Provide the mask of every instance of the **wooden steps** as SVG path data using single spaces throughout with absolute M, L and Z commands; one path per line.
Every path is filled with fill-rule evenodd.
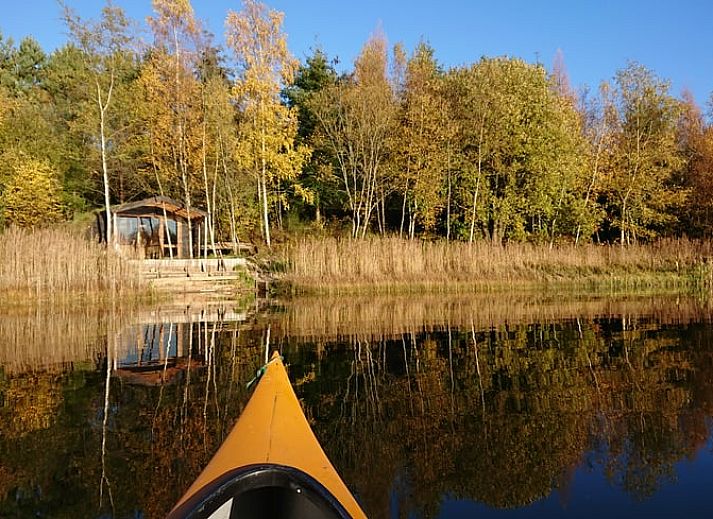
M 154 289 L 163 292 L 215 293 L 223 295 L 244 291 L 254 276 L 250 274 L 250 266 L 246 258 L 210 258 L 208 259 L 154 259 L 132 260 L 139 268 L 142 278 L 148 281 Z

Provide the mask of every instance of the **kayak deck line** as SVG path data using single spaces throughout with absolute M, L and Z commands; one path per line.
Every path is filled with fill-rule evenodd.
M 365 514 L 330 462 L 310 427 L 291 384 L 281 357 L 276 351 L 269 362 L 257 372 L 257 387 L 230 433 L 211 460 L 168 516 L 172 519 L 192 517 L 209 519 L 267 517 L 366 518 Z

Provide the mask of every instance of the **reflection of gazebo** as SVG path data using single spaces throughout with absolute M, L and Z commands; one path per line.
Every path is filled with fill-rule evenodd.
M 206 221 L 207 212 L 192 207 L 190 211 L 177 201 L 167 197 L 157 196 L 112 207 L 113 228 L 115 229 L 117 241 L 121 248 L 129 248 L 136 251 L 141 257 L 158 258 L 171 256 L 178 258 L 190 257 L 190 245 L 192 240 L 194 256 L 199 252 L 207 228 Z M 106 241 L 106 212 L 97 211 L 97 229 L 101 241 Z M 189 219 L 191 226 L 191 236 L 189 236 Z

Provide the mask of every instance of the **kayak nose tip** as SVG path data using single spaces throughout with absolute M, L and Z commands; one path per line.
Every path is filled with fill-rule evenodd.
M 271 360 L 275 360 L 280 358 L 280 353 L 276 350 L 272 352 Z

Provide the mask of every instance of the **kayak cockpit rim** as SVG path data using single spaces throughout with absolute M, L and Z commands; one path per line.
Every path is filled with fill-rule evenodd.
M 218 519 L 238 517 L 242 519 L 269 517 L 297 518 L 306 517 L 317 519 L 350 519 L 351 516 L 337 499 L 317 480 L 308 474 L 296 468 L 273 464 L 260 464 L 237 468 L 225 474 L 203 488 L 169 514 L 167 519 Z

